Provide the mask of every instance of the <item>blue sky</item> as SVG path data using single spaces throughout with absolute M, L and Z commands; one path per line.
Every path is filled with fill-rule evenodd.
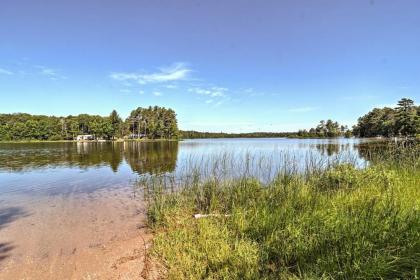
M 107 115 L 114 108 L 125 118 L 133 108 L 140 106 L 159 105 L 173 108 L 177 112 L 180 128 L 207 131 L 245 132 L 252 131 L 292 131 L 313 126 L 321 119 L 331 118 L 347 125 L 353 125 L 359 116 L 369 111 L 372 107 L 395 104 L 400 97 L 409 97 L 417 101 L 420 97 L 420 0 L 317 0 L 240 0 L 215 0 L 209 1 L 171 0 L 71 0 L 1 0 L 0 5 L 0 113 L 21 112 L 52 115 L 63 115 L 85 113 Z

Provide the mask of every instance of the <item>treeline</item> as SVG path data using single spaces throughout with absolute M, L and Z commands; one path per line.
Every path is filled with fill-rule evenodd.
M 372 137 L 381 136 L 385 137 L 400 136 L 415 136 L 420 134 L 420 106 L 415 106 L 414 101 L 403 97 L 397 104 L 396 108 L 391 108 L 387 107 L 383 108 L 376 108 L 358 119 L 357 125 L 353 127 L 353 135 L 360 137 Z
M 128 118 L 124 122 L 115 110 L 108 116 L 82 114 L 75 116 L 60 117 L 39 115 L 32 115 L 23 113 L 9 114 L 0 114 L 0 140 L 74 140 L 79 135 L 91 134 L 97 139 L 106 139 L 125 138 L 134 139 L 138 138 L 159 139 L 171 139 L 180 137 L 185 139 L 208 138 L 265 138 L 274 137 L 319 138 L 343 136 L 348 137 L 354 136 L 361 137 L 374 137 L 381 136 L 385 137 L 400 136 L 406 137 L 420 135 L 420 106 L 415 106 L 414 101 L 403 97 L 398 103 L 396 108 L 376 108 L 358 119 L 357 125 L 351 131 L 348 127 L 331 120 L 322 121 L 315 127 L 308 130 L 300 130 L 296 132 L 263 132 L 241 133 L 221 133 L 190 131 L 178 131 L 176 113 L 171 109 L 156 106 L 145 108 L 140 107 L 132 111 Z
M 349 137 L 352 135 L 347 126 L 341 125 L 331 120 L 326 121 L 322 120 L 316 128 L 312 128 L 309 130 L 304 129 L 297 132 L 262 132 L 240 133 L 207 132 L 189 131 L 180 131 L 180 135 L 185 139 L 212 138 L 273 138 L 277 137 L 296 138 L 318 138 L 333 137 L 344 136 Z
M 62 117 L 38 115 L 32 115 L 23 113 L 7 114 L 0 114 L 0 140 L 6 141 L 9 140 L 72 140 L 76 139 L 77 135 L 92 135 L 97 139 L 103 139 L 107 140 L 124 137 L 129 138 L 146 138 L 153 139 L 164 138 L 168 139 L 178 137 L 178 132 L 177 121 L 175 112 L 171 109 L 167 109 L 163 107 L 154 106 L 147 108 L 138 108 L 132 111 L 129 117 L 124 122 L 115 110 L 108 116 L 103 116 L 83 114 L 72 116 Z
M 399 136 L 406 137 L 415 136 L 420 134 L 420 106 L 415 106 L 414 101 L 403 97 L 398 103 L 396 108 L 376 108 L 367 114 L 358 119 L 358 124 L 353 127 L 353 129 L 349 129 L 346 125 L 342 125 L 337 122 L 330 119 L 326 120 L 321 120 L 317 126 L 308 130 L 304 129 L 297 132 L 264 132 L 242 133 L 236 133 L 185 131 L 181 131 L 180 134 L 184 139 L 209 138 L 251 138 L 278 137 L 301 138 L 316 138 L 349 137 L 353 136 L 360 137 L 374 137 L 381 136 L 386 137 Z
M 175 111 L 171 109 L 167 109 L 163 107 L 153 106 L 155 107 L 142 108 L 140 107 L 132 111 L 130 115 L 126 120 L 126 127 L 130 133 L 130 138 L 135 138 L 146 137 L 152 139 L 157 139 L 162 138 L 169 139 L 178 137 L 178 127 L 177 122 L 176 115 Z
M 299 130 L 297 134 L 299 137 L 306 138 L 311 138 L 318 137 L 316 138 L 336 137 L 343 136 L 347 137 L 351 137 L 352 136 L 352 132 L 348 128 L 346 125 L 341 125 L 337 122 L 335 122 L 329 119 L 327 121 L 321 120 L 319 124 L 314 128 L 312 128 L 308 130 Z
M 188 131 L 180 131 L 181 138 L 188 139 L 213 138 L 263 138 L 286 137 L 295 137 L 297 134 L 293 132 L 262 132 L 240 133 L 234 133 L 212 132 L 208 132 Z

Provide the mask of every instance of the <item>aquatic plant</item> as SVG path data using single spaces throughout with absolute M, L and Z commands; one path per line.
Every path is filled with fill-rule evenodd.
M 418 143 L 393 146 L 383 150 L 383 154 L 370 157 L 371 164 L 363 168 L 356 168 L 350 163 L 331 163 L 324 168 L 299 169 L 287 168 L 278 171 L 277 176 L 269 182 L 264 182 L 245 173 L 242 177 L 231 178 L 207 177 L 203 181 L 197 173 L 187 180 L 174 182 L 162 177 L 144 180 L 142 184 L 148 186 L 147 197 L 149 203 L 148 214 L 150 225 L 156 232 L 153 251 L 166 267 L 168 279 L 413 279 L 417 277 L 420 266 L 420 156 Z M 208 214 L 199 219 L 192 218 L 195 213 Z M 171 188 L 176 182 L 177 188 Z

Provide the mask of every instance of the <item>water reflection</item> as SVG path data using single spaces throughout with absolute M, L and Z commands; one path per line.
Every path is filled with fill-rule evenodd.
M 152 174 L 169 173 L 174 171 L 176 167 L 176 163 L 178 155 L 178 142 L 171 141 L 169 142 L 153 142 L 149 143 L 129 142 L 124 142 L 124 158 L 130 166 L 132 170 L 138 174 Z
M 128 163 L 132 171 L 139 174 L 155 174 L 165 172 L 173 172 L 176 166 L 178 150 L 178 142 L 155 142 L 151 143 L 133 142 L 126 142 L 122 143 L 117 142 L 113 143 L 41 143 L 19 144 L 0 144 L 0 172 L 28 172 L 32 170 L 65 167 L 72 167 L 82 169 L 86 169 L 90 167 L 96 167 L 109 166 L 115 174 L 124 161 Z
M 151 142 L 81 143 L 52 143 L 10 144 L 0 143 L 0 202 L 6 199 L 4 195 L 8 193 L 45 194 L 91 193 L 100 189 L 131 188 L 141 175 L 171 174 L 178 178 L 186 178 L 196 171 L 205 178 L 209 176 L 239 176 L 245 172 L 250 175 L 268 181 L 280 170 L 291 169 L 304 170 L 309 165 L 319 167 L 337 159 L 363 165 L 370 157 L 371 145 L 360 145 L 368 141 L 357 139 L 277 139 L 208 139 L 188 140 L 180 142 Z
M 397 160 L 400 156 L 402 160 L 408 156 L 416 156 L 416 153 L 411 154 L 403 153 L 401 147 L 406 149 L 410 147 L 412 148 L 418 146 L 418 140 L 408 139 L 409 140 L 395 141 L 379 141 L 371 143 L 362 143 L 357 146 L 358 157 L 365 161 L 372 162 L 380 160 L 385 158 L 388 156 L 392 156 L 392 158 Z
M 317 150 L 320 154 L 322 156 L 329 156 L 329 157 L 340 154 L 344 154 L 349 153 L 353 150 L 357 150 L 359 144 L 354 144 L 352 145 L 348 143 L 344 144 L 333 144 L 327 143 L 329 144 L 316 144 L 315 146 Z
M 45 169 L 65 168 L 77 168 L 83 170 L 91 168 L 109 167 L 114 173 L 118 172 L 122 164 L 128 164 L 132 172 L 139 174 L 151 174 L 170 173 L 175 171 L 177 165 L 182 166 L 194 156 L 201 161 L 205 158 L 214 158 L 225 153 L 240 157 L 247 153 L 259 156 L 272 156 L 281 151 L 295 154 L 303 160 L 305 153 L 316 151 L 319 157 L 331 157 L 339 155 L 353 155 L 362 160 L 369 158 L 368 154 L 372 153 L 376 146 L 368 143 L 362 143 L 358 140 L 334 139 L 306 139 L 302 140 L 288 139 L 231 139 L 225 140 L 215 139 L 191 140 L 180 142 L 137 142 L 93 143 L 58 143 L 0 144 L 0 172 L 19 173 Z

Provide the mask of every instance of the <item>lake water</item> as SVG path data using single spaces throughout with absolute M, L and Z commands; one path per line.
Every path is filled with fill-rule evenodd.
M 361 145 L 369 140 L 351 139 L 205 139 L 174 142 L 75 143 L 50 143 L 12 144 L 0 143 L 0 279 L 88 279 L 92 274 L 107 277 L 138 271 L 138 263 L 132 263 L 132 270 L 125 266 L 120 272 L 116 268 L 123 260 L 132 259 L 132 255 L 124 256 L 129 252 L 140 252 L 139 228 L 145 227 L 145 208 L 140 191 L 135 186 L 139 178 L 163 174 L 179 178 L 187 177 L 194 170 L 206 176 L 239 176 L 244 173 L 268 180 L 278 171 L 294 168 L 302 171 L 308 163 L 321 165 L 333 160 L 348 161 L 361 166 L 365 164 L 366 149 Z M 102 261 L 105 254 L 110 263 Z
M 0 201 L 6 197 L 24 195 L 36 196 L 41 195 L 63 195 L 76 192 L 85 193 L 90 193 L 100 189 L 126 187 L 134 184 L 141 175 L 172 174 L 181 177 L 197 167 L 202 171 L 211 172 L 215 169 L 214 162 L 223 159 L 229 162 L 229 166 L 223 167 L 232 172 L 243 169 L 246 161 L 251 173 L 263 165 L 265 169 L 271 168 L 273 174 L 280 169 L 289 161 L 305 164 L 308 158 L 315 158 L 321 162 L 339 158 L 352 161 L 360 164 L 364 163 L 363 153 L 359 150 L 359 144 L 368 141 L 359 139 L 271 139 L 209 139 L 187 140 L 179 142 L 157 142 L 91 143 L 60 143 L 0 144 Z

